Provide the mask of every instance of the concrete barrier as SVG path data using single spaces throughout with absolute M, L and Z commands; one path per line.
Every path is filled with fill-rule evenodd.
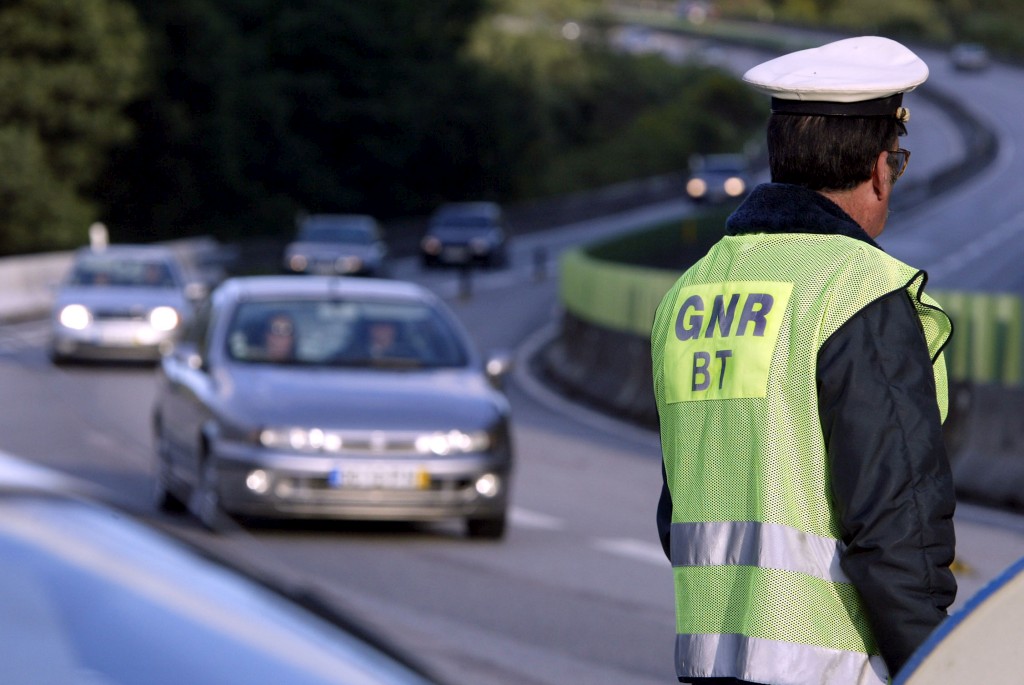
M 25 319 L 36 318 L 52 306 L 56 285 L 68 270 L 72 256 L 72 252 L 60 252 L 18 257 L 0 258 L 0 323 L 8 323 Z

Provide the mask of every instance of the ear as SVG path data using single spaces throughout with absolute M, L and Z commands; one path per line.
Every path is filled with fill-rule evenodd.
M 888 153 L 884 151 L 879 153 L 872 170 L 871 179 L 872 189 L 876 197 L 879 201 L 887 200 L 891 192 L 892 186 L 892 176 L 890 168 L 888 164 Z

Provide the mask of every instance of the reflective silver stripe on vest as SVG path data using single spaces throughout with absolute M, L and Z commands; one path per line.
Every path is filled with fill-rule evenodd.
M 673 523 L 671 529 L 671 557 L 673 566 L 706 566 L 741 565 L 793 571 L 836 583 L 849 583 L 839 564 L 844 545 L 841 541 L 819 536 L 778 524 L 751 522 L 703 522 L 699 523 Z
M 804 685 L 811 683 L 853 685 L 882 685 L 888 681 L 888 671 L 880 656 L 870 657 L 864 653 L 849 652 L 793 643 L 745 637 L 741 635 L 677 635 L 675 646 L 677 677 L 730 677 L 776 685 Z M 703 668 L 696 672 L 691 666 L 695 664 L 711 665 L 709 672 Z

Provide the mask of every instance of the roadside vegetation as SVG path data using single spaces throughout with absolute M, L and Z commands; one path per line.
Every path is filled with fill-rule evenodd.
M 1024 56 L 1024 36 L 1019 28 L 1024 20 L 1024 5 L 1017 0 L 902 0 L 898 3 L 887 0 L 720 0 L 713 3 L 720 17 L 775 22 L 819 28 L 827 27 L 944 44 L 956 42 L 979 42 L 985 44 L 989 50 L 1005 59 L 1020 61 Z
M 812 26 L 833 25 L 943 42 L 981 39 L 998 55 L 1024 53 L 1017 32 L 1024 9 L 1011 0 L 905 0 L 899 4 L 872 0 L 724 0 L 714 3 L 584 0 L 388 0 L 366 2 L 251 0 L 16 0 L 0 6 L 0 158 L 6 171 L 0 178 L 0 255 L 62 249 L 85 243 L 90 222 L 105 221 L 115 241 L 145 241 L 206 234 L 225 240 L 289 235 L 298 212 L 362 212 L 389 219 L 426 214 L 443 200 L 488 199 L 509 203 L 682 170 L 693 153 L 741 150 L 763 123 L 762 103 L 732 75 L 697 59 L 674 61 L 624 48 L 616 39 L 621 20 L 640 10 L 678 28 L 688 24 L 683 8 L 703 4 L 716 21 L 755 34 L 770 21 Z

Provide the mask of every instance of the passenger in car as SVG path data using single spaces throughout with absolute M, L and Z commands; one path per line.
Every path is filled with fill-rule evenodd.
M 267 360 L 278 362 L 292 361 L 295 357 L 296 341 L 295 327 L 294 322 L 288 314 L 283 312 L 277 312 L 268 317 L 264 331 L 264 351 Z

